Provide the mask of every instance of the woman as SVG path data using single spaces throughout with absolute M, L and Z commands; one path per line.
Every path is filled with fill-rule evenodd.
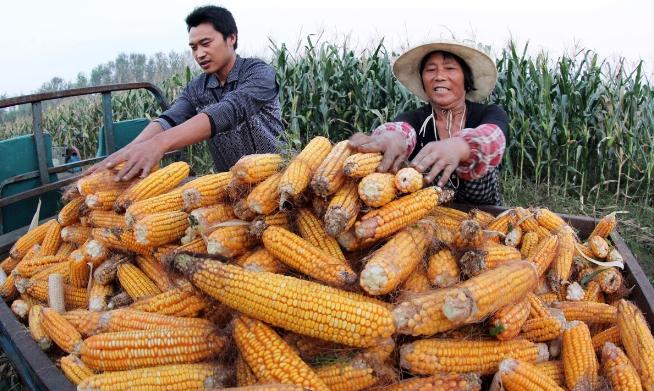
M 466 203 L 499 205 L 502 201 L 498 168 L 503 156 L 508 119 L 503 109 L 498 106 L 475 103 L 488 97 L 496 84 L 497 74 L 494 62 L 487 54 L 473 46 L 451 41 L 439 41 L 410 49 L 398 58 L 393 65 L 393 71 L 397 79 L 415 95 L 428 103 L 419 109 L 399 114 L 393 122 L 383 124 L 374 130 L 371 135 L 359 133 L 350 137 L 350 144 L 360 152 L 381 152 L 385 155 L 377 171 L 396 171 L 409 156 L 410 165 L 423 174 L 427 183 L 431 183 L 440 175 L 437 185 L 455 187 L 457 201 Z

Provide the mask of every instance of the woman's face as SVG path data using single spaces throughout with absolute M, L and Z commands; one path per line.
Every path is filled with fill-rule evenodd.
M 460 104 L 465 101 L 464 74 L 462 68 L 454 58 L 448 56 L 444 56 L 442 52 L 437 52 L 430 55 L 427 60 L 421 75 L 424 89 L 431 103 L 441 108 L 452 108 Z

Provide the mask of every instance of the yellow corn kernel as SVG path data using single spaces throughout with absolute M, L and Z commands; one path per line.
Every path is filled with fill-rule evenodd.
M 526 320 L 522 326 L 522 332 L 521 336 L 532 342 L 544 342 L 553 340 L 560 337 L 564 330 L 564 326 L 565 322 L 559 317 L 549 315 L 545 317 L 537 317 Z
M 567 389 L 577 389 L 574 387 L 594 387 L 598 385 L 598 362 L 592 346 L 590 332 L 585 323 L 578 321 L 573 321 L 568 324 L 563 334 L 563 343 L 562 358 Z
M 31 336 L 36 342 L 40 349 L 44 351 L 49 349 L 52 345 L 52 341 L 49 336 L 45 332 L 41 324 L 41 318 L 42 314 L 43 306 L 39 305 L 33 305 L 30 309 L 28 317 L 28 324 Z
M 461 271 L 454 255 L 450 249 L 446 247 L 443 247 L 430 256 L 427 261 L 427 273 L 430 283 L 436 288 L 445 288 L 457 284 L 460 280 Z
M 161 169 L 151 173 L 145 178 L 126 189 L 114 202 L 113 209 L 118 213 L 124 212 L 132 203 L 166 193 L 174 188 L 183 180 L 187 177 L 190 171 L 190 166 L 184 162 L 174 162 Z
M 29 231 L 17 240 L 10 250 L 10 256 L 14 259 L 22 259 L 31 248 L 36 244 L 41 244 L 52 224 L 56 224 L 56 220 L 49 220 L 49 221 Z
M 606 239 L 615 228 L 617 226 L 616 211 L 601 218 L 589 236 L 590 237 L 594 236 L 598 236 Z
M 241 354 L 238 354 L 234 365 L 236 374 L 236 385 L 240 387 L 254 385 L 258 383 L 258 380 L 248 365 L 243 359 Z
M 491 241 L 487 241 L 482 246 L 475 250 L 466 251 L 459 260 L 461 270 L 465 276 L 475 276 L 480 274 L 487 270 L 495 268 L 502 265 L 521 260 L 522 256 L 518 250 L 513 247 L 494 243 Z
M 158 288 L 163 292 L 173 288 L 174 284 L 170 278 L 163 265 L 157 261 L 153 256 L 149 256 L 140 255 L 136 257 L 136 262 L 140 270 L 153 281 Z
M 562 361 L 558 360 L 552 360 L 534 364 L 535 367 L 547 376 L 553 380 L 559 386 L 565 386 L 565 379 L 563 369 L 563 365 Z
M 228 172 L 205 175 L 197 178 L 181 186 L 183 203 L 185 211 L 190 211 L 197 208 L 206 207 L 218 203 L 226 197 L 228 185 L 232 178 L 232 174 Z
M 584 301 L 564 301 L 562 302 L 556 302 L 552 303 L 552 306 L 562 310 L 567 320 L 577 320 L 582 321 L 588 324 L 606 323 L 615 324 L 617 320 L 617 308 L 607 304 Z
M 209 234 L 206 239 L 208 254 L 217 254 L 226 257 L 234 257 L 243 254 L 249 249 L 255 246 L 257 242 L 256 238 L 250 234 L 249 226 L 246 222 L 234 221 L 234 224 L 228 223 L 221 223 L 221 226 Z
M 70 354 L 69 355 L 62 357 L 59 362 L 59 365 L 62 370 L 64 374 L 72 383 L 76 385 L 95 374 L 89 367 L 87 367 L 76 355 Z
M 406 167 L 408 168 L 403 168 L 398 171 L 395 176 L 395 186 L 400 192 L 405 193 L 412 193 L 419 190 L 423 187 L 424 180 L 422 174 L 410 167 Z
M 64 351 L 70 353 L 76 353 L 80 351 L 80 347 L 82 344 L 82 338 L 79 332 L 61 315 L 55 311 L 49 308 L 43 308 L 41 312 L 41 325 L 44 331 L 52 341 Z
M 633 390 L 635 391 L 642 390 L 641 382 L 638 374 L 630 361 L 622 350 L 610 342 L 606 342 L 602 349 L 602 360 L 604 372 L 611 384 L 614 390 Z
M 116 274 L 122 288 L 135 300 L 144 297 L 155 295 L 161 293 L 161 291 L 147 275 L 146 275 L 137 267 L 129 263 L 123 263 L 118 265 Z
M 149 215 L 164 212 L 180 211 L 184 208 L 184 203 L 182 195 L 183 191 L 183 187 L 178 187 L 166 193 L 139 201 L 133 203 L 127 208 L 123 217 L 127 226 L 131 228 L 140 220 Z
M 108 211 L 112 210 L 114 203 L 122 193 L 122 190 L 115 189 L 113 190 L 104 190 L 88 195 L 85 199 L 85 203 L 86 207 L 93 211 L 93 210 L 97 210 Z
M 77 191 L 83 196 L 88 196 L 103 190 L 115 190 L 122 191 L 140 179 L 136 178 L 129 181 L 116 181 L 115 178 L 118 171 L 110 170 L 102 170 L 81 178 L 77 182 Z
M 189 227 L 188 216 L 185 212 L 179 211 L 174 211 L 170 212 L 164 212 L 148 215 L 137 222 L 134 227 L 134 236 L 138 244 L 153 247 L 158 246 L 178 240 L 184 235 L 185 230 Z
M 256 217 L 249 225 L 249 231 L 252 236 L 258 239 L 260 239 L 266 229 L 271 226 L 278 226 L 286 229 L 290 229 L 290 223 L 288 215 L 286 212 L 281 211 L 270 215 L 264 215 Z
M 635 305 L 628 301 L 624 300 L 620 300 L 618 307 L 618 317 L 617 322 L 621 339 L 627 354 L 637 371 L 640 377 L 643 388 L 647 390 L 654 388 L 654 338 L 641 312 Z
M 426 269 L 423 262 L 419 262 L 416 268 L 406 279 L 402 284 L 399 289 L 401 295 L 415 293 L 419 293 L 427 291 L 431 289 L 431 285 L 428 277 Z
M 300 208 L 298 211 L 296 221 L 298 232 L 302 238 L 306 240 L 313 245 L 325 251 L 331 255 L 344 261 L 345 261 L 345 257 L 338 243 L 334 237 L 328 235 L 325 230 L 323 223 L 307 208 Z
M 112 211 L 108 211 L 94 210 L 89 213 L 88 217 L 89 223 L 92 227 L 97 228 L 127 228 L 127 224 L 125 220 L 125 216 L 116 213 Z
M 202 311 L 207 308 L 207 302 L 203 300 L 190 289 L 190 285 L 186 284 L 181 287 L 175 288 L 151 297 L 144 298 L 134 302 L 129 308 L 147 312 L 152 312 L 164 315 L 168 315 L 186 317 L 195 317 Z
M 248 209 L 255 213 L 266 215 L 270 214 L 277 210 L 278 210 L 280 197 L 279 189 L 279 185 L 282 177 L 282 173 L 276 173 L 271 176 L 256 186 L 246 198 L 246 204 Z
M 79 220 L 80 216 L 80 209 L 85 203 L 85 197 L 80 195 L 76 197 L 69 202 L 62 208 L 58 214 L 57 219 L 58 223 L 63 227 L 64 226 L 71 225 Z
M 61 233 L 62 226 L 56 221 L 50 224 L 50 227 L 47 232 L 42 242 L 40 255 L 43 256 L 55 255 L 59 247 L 62 242 Z
M 128 251 L 146 255 L 151 253 L 151 247 L 143 245 L 137 242 L 134 236 L 134 231 L 127 229 L 121 229 L 117 228 L 113 229 L 107 228 L 94 228 L 92 231 L 93 238 L 109 248 L 124 251 Z
M 532 251 L 537 245 L 540 239 L 537 233 L 533 232 L 528 232 L 523 235 L 520 250 L 522 257 L 526 259 L 530 255 Z
M 427 377 L 417 377 L 404 380 L 400 382 L 380 389 L 384 391 L 417 391 L 421 390 L 456 391 L 481 391 L 481 380 L 478 374 L 446 374 L 444 373 Z
M 607 257 L 609 250 L 609 246 L 605 239 L 599 236 L 591 236 L 588 240 L 588 244 L 594 257 L 601 259 L 605 259 Z
M 252 271 L 264 271 L 274 273 L 282 273 L 285 269 L 284 265 L 264 248 L 259 248 L 251 252 L 244 254 L 235 261 L 235 264 Z
M 345 161 L 353 152 L 349 145 L 349 141 L 345 140 L 336 144 L 331 151 L 323 161 L 316 171 L 311 182 L 311 187 L 316 195 L 320 197 L 326 197 L 335 193 L 345 182 L 346 178 L 343 172 L 343 166 Z
M 191 227 L 198 227 L 199 232 L 202 234 L 206 234 L 209 227 L 215 224 L 234 219 L 236 218 L 234 211 L 232 206 L 220 203 L 210 206 L 196 209 L 190 212 L 188 218 Z
M 279 203 L 280 209 L 284 209 L 285 203 L 292 202 L 303 193 L 309 185 L 314 174 L 320 165 L 332 149 L 331 142 L 325 137 L 318 136 L 313 138 L 297 156 L 293 158 L 283 173 L 279 183 Z
M 316 369 L 316 374 L 325 384 L 331 391 L 357 391 L 362 390 L 374 385 L 379 380 L 372 365 L 367 362 L 362 356 L 355 356 L 355 357 L 330 364 L 324 365 Z
M 560 231 L 566 224 L 564 220 L 559 216 L 551 211 L 545 208 L 539 208 L 534 211 L 534 216 L 538 223 L 540 225 L 547 229 L 552 233 L 556 233 Z
M 39 256 L 34 257 L 30 259 L 24 259 L 16 266 L 15 271 L 18 274 L 24 277 L 30 277 L 39 271 L 47 267 L 66 261 L 66 258 L 54 255 L 46 256 Z
M 241 181 L 248 184 L 254 184 L 262 181 L 281 170 L 283 163 L 283 158 L 280 154 L 265 153 L 263 154 L 254 154 L 243 156 L 232 166 L 230 170 L 233 175 Z
M 620 332 L 618 326 L 612 326 L 592 336 L 592 342 L 594 350 L 597 352 L 601 351 L 602 348 L 606 342 L 610 342 L 616 345 L 621 345 L 621 341 Z
M 559 245 L 559 239 L 557 235 L 552 235 L 546 238 L 545 238 L 538 243 L 531 254 L 526 259 L 536 265 L 539 277 L 543 275 L 555 258 L 557 254 Z

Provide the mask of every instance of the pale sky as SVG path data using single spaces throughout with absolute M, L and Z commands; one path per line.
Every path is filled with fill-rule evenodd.
M 472 0 L 398 0 L 331 0 L 311 5 L 307 0 L 225 0 L 213 4 L 225 6 L 234 14 L 239 31 L 239 54 L 243 56 L 270 56 L 268 37 L 295 49 L 299 38 L 310 34 L 324 32 L 323 39 L 342 43 L 345 36 L 354 44 L 364 48 L 384 37 L 388 49 L 400 50 L 408 44 L 418 44 L 433 38 L 455 36 L 460 39 L 473 39 L 490 46 L 497 54 L 512 36 L 520 45 L 530 41 L 531 54 L 545 49 L 552 56 L 573 52 L 576 47 L 596 50 L 602 59 L 624 57 L 633 62 L 644 59 L 651 82 L 654 69 L 654 0 L 550 0 L 546 1 Z M 194 7 L 210 2 L 191 0 L 115 0 L 109 1 L 83 0 L 4 0 L 0 8 L 0 92 L 13 96 L 30 93 L 55 76 L 71 81 L 82 71 L 89 77 L 92 67 L 115 59 L 121 53 L 151 53 L 188 50 L 185 17 Z

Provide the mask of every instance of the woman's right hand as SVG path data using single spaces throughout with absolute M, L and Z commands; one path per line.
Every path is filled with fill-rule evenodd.
M 383 158 L 377 169 L 378 172 L 385 172 L 390 171 L 394 173 L 398 171 L 407 158 L 406 152 L 407 148 L 404 135 L 399 132 L 383 132 L 382 134 L 372 135 L 361 133 L 357 133 L 350 137 L 349 141 L 349 145 L 358 152 L 365 153 L 379 152 L 383 153 Z

